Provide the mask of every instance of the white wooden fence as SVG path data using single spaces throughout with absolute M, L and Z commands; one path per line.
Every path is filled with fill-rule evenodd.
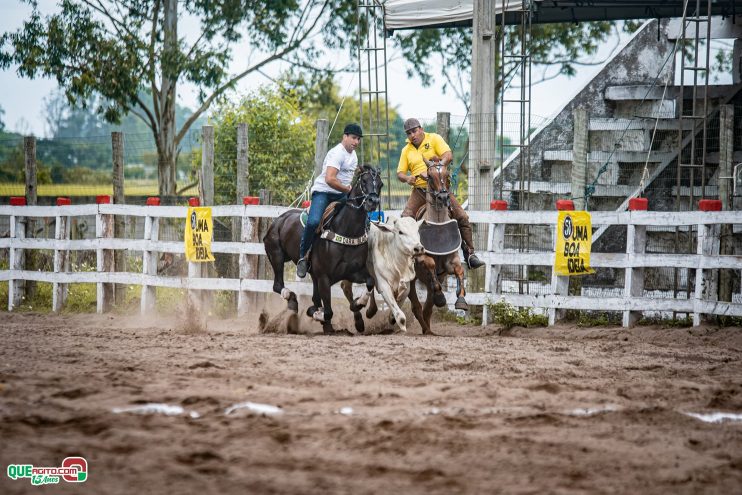
M 285 207 L 241 205 L 211 207 L 213 217 L 238 217 L 242 223 L 242 242 L 212 242 L 212 252 L 240 254 L 240 279 L 204 278 L 198 264 L 189 264 L 189 277 L 157 276 L 157 257 L 160 252 L 184 253 L 184 243 L 161 241 L 157 238 L 159 218 L 185 218 L 188 208 L 181 206 L 137 206 L 106 204 L 54 206 L 0 206 L 0 216 L 10 217 L 10 237 L 0 238 L 0 249 L 9 249 L 10 267 L 0 272 L 0 280 L 9 282 L 8 310 L 12 310 L 19 303 L 17 281 L 30 280 L 53 283 L 53 311 L 62 309 L 68 283 L 97 283 L 97 312 L 104 312 L 112 294 L 112 283 L 142 285 L 141 312 L 148 312 L 154 308 L 155 287 L 168 287 L 192 290 L 223 290 L 238 291 L 238 315 L 248 312 L 249 292 L 272 292 L 272 280 L 259 280 L 250 268 L 247 256 L 265 254 L 262 242 L 251 240 L 255 220 L 262 217 L 274 218 L 286 211 Z M 504 249 L 505 224 L 518 224 L 556 226 L 557 211 L 493 211 L 469 213 L 472 223 L 488 225 L 488 250 L 478 254 L 486 262 L 485 291 L 466 295 L 469 304 L 484 306 L 483 323 L 489 318 L 487 304 L 503 300 L 517 307 L 541 308 L 548 311 L 550 324 L 555 323 L 566 309 L 623 312 L 623 326 L 632 326 L 644 311 L 689 313 L 693 315 L 694 326 L 700 324 L 702 315 L 742 316 L 742 304 L 717 301 L 715 287 L 719 269 L 742 270 L 742 255 L 718 255 L 720 224 L 742 224 L 742 214 L 737 211 L 711 212 L 591 212 L 593 225 L 627 225 L 627 243 L 626 253 L 592 253 L 590 266 L 622 269 L 626 270 L 624 291 L 621 297 L 568 296 L 568 277 L 552 276 L 549 294 L 523 294 L 501 293 L 501 269 L 507 265 L 553 266 L 555 252 L 508 252 Z M 648 267 L 690 268 L 698 270 L 692 297 L 685 299 L 643 297 L 643 271 Z M 693 225 L 698 229 L 696 254 L 645 254 L 647 226 L 675 227 Z M 145 217 L 144 239 L 122 239 L 113 237 L 113 219 L 115 215 Z M 56 217 L 55 239 L 24 238 L 23 225 L 28 217 Z M 24 250 L 54 250 L 54 272 L 23 270 Z M 114 272 L 113 250 L 141 251 L 143 255 L 142 273 Z M 96 250 L 96 272 L 69 272 L 68 252 L 74 250 Z M 96 216 L 96 239 L 70 240 L 70 217 Z M 298 294 L 311 295 L 310 282 L 287 281 L 287 286 Z M 447 299 L 451 305 L 455 300 L 455 294 L 448 292 Z M 334 296 L 342 297 L 339 288 L 334 287 Z M 390 210 L 387 215 L 400 214 Z

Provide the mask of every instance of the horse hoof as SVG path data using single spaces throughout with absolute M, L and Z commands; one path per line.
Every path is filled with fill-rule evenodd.
M 296 295 L 292 292 L 287 302 L 288 309 L 294 313 L 298 313 L 298 303 Z
M 366 317 L 369 319 L 373 318 L 379 309 L 376 307 L 373 308 L 373 311 L 371 307 L 369 307 L 366 312 Z
M 459 310 L 468 311 L 469 308 L 467 303 L 464 298 L 465 297 L 459 297 L 456 302 L 454 306 L 455 309 Z
M 354 318 L 355 330 L 359 333 L 363 333 L 365 330 L 365 325 L 362 317 L 360 313 L 356 313 L 356 317 Z
M 320 322 L 325 323 L 325 314 L 323 309 L 318 309 L 312 314 L 312 318 L 315 320 Z
M 446 301 L 445 296 L 442 292 L 438 292 L 434 294 L 433 300 L 436 307 L 442 307 L 446 305 Z
M 311 318 L 313 318 L 314 314 L 318 309 L 316 306 L 310 306 L 306 311 L 306 315 Z

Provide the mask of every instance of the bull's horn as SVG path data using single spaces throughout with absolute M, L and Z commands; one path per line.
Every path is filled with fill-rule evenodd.
M 423 156 L 421 152 L 421 156 L 423 160 L 427 167 L 430 167 L 434 165 L 435 164 L 431 161 L 427 161 L 429 160 L 425 159 L 424 154 Z

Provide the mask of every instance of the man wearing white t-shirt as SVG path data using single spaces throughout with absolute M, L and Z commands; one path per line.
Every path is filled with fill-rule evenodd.
M 362 130 L 359 124 L 352 123 L 345 126 L 341 142 L 329 151 L 324 159 L 322 171 L 315 180 L 311 190 L 311 203 L 306 225 L 301 240 L 299 258 L 297 265 L 297 275 L 301 278 L 305 277 L 308 269 L 308 262 L 305 257 L 313 243 L 316 231 L 326 207 L 332 202 L 346 198 L 351 189 L 351 182 L 358 164 L 358 160 L 355 150 L 359 144 L 362 137 Z

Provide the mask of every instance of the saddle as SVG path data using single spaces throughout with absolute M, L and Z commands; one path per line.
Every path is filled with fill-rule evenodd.
M 367 233 L 360 237 L 356 238 L 349 238 L 329 230 L 329 225 L 335 215 L 345 204 L 341 202 L 333 202 L 328 205 L 323 214 L 320 222 L 315 232 L 323 239 L 340 244 L 354 246 L 366 243 L 368 238 Z M 307 223 L 309 208 L 305 208 L 300 215 L 300 224 L 305 228 Z
M 421 243 L 428 254 L 435 255 L 446 255 L 455 252 L 460 248 L 462 239 L 457 223 L 455 219 L 450 219 L 441 223 L 425 220 L 419 229 Z M 416 215 L 416 220 L 424 219 L 427 205 L 423 205 L 418 211 Z
M 337 211 L 339 211 L 338 208 L 343 206 L 341 203 L 336 201 L 337 202 L 332 202 L 328 205 L 323 214 L 320 222 L 315 232 L 320 235 L 325 226 L 329 224 Z M 306 227 L 308 217 L 309 207 L 305 208 L 300 215 L 300 220 L 302 227 Z

